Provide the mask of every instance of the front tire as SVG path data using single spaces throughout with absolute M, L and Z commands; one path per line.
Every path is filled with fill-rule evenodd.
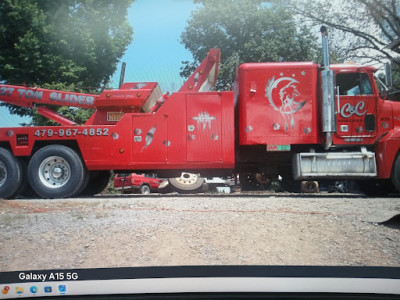
M 8 150 L 0 147 L 0 198 L 10 199 L 15 197 L 19 192 L 22 186 L 24 176 L 23 175 L 23 168 L 21 162 Z
M 80 157 L 75 151 L 68 147 L 61 145 L 49 145 L 38 150 L 33 156 L 28 166 L 28 179 L 33 190 L 40 196 L 44 198 L 64 198 L 69 197 L 77 193 L 85 182 L 86 174 L 86 170 Z

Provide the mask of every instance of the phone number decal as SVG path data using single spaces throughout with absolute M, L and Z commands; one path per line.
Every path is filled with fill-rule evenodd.
M 51 129 L 43 129 L 39 130 L 38 128 L 34 134 L 34 136 L 41 137 L 48 137 L 57 136 L 62 137 L 67 136 L 67 137 L 80 135 L 87 136 L 108 136 L 109 134 L 109 128 L 86 128 L 82 130 L 76 129 L 59 129 L 55 130 Z

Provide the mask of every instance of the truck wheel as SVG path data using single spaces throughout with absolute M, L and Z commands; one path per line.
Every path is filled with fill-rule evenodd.
M 391 180 L 395 188 L 399 193 L 400 191 L 400 155 L 398 155 L 395 161 L 392 169 Z
M 149 186 L 145 185 L 142 185 L 139 190 L 141 194 L 147 195 L 150 194 L 151 191 Z
M 22 180 L 21 184 L 17 191 L 13 196 L 14 197 L 19 196 L 19 195 L 23 197 L 28 194 L 29 194 L 30 187 L 29 185 L 27 173 L 27 169 L 28 165 L 26 161 L 22 159 L 17 157 L 16 159 L 19 166 L 21 168 Z M 33 191 L 32 194 L 33 195 L 34 195 Z
M 202 186 L 204 183 L 204 178 L 203 178 L 199 176 L 201 175 L 192 173 L 182 172 L 181 177 L 173 178 L 169 178 L 169 182 L 172 187 L 177 191 L 183 193 L 193 192 L 197 192 Z
M 0 147 L 0 198 L 10 199 L 15 197 L 20 191 L 23 181 L 23 174 L 22 165 L 20 161 L 16 158 L 14 156 L 9 150 Z
M 28 163 L 25 159 L 17 158 L 17 159 L 21 164 L 22 168 L 23 180 L 21 185 L 17 193 L 17 195 L 18 195 L 24 198 L 32 198 L 37 197 L 37 194 L 34 192 L 29 183 L 28 176 Z
M 88 173 L 89 178 L 87 186 L 84 189 L 80 194 L 82 196 L 92 196 L 101 193 L 108 185 L 111 175 L 110 171 L 89 171 L 89 175 Z
M 302 181 L 301 184 L 301 191 L 304 193 L 317 193 L 319 190 L 319 185 L 317 181 Z
M 69 197 L 77 193 L 85 182 L 86 170 L 80 157 L 75 151 L 68 147 L 61 145 L 49 145 L 38 150 L 33 156 L 28 166 L 28 179 L 33 190 L 40 196 L 44 198 L 64 198 Z

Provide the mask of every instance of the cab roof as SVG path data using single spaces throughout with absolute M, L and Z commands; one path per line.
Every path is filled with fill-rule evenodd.
M 374 73 L 377 69 L 375 67 L 362 65 L 358 64 L 333 64 L 329 67 L 333 70 L 337 72 L 370 72 Z

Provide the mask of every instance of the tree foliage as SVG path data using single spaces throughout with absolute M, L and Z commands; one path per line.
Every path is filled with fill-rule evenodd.
M 24 84 L 28 86 L 36 86 L 48 88 L 61 88 L 81 92 L 94 92 L 104 86 L 115 71 L 119 60 L 132 40 L 133 30 L 127 19 L 127 9 L 134 0 L 1 0 L 0 5 L 0 81 L 9 84 Z M 14 107 L 10 111 L 22 115 L 29 114 L 29 110 Z
M 297 27 L 294 19 L 283 4 L 279 2 L 273 3 L 269 1 L 255 0 L 195 0 L 195 3 L 201 4 L 192 14 L 187 26 L 181 36 L 181 43 L 193 54 L 194 62 L 184 62 L 181 75 L 187 77 L 205 56 L 210 48 L 220 48 L 222 53 L 220 72 L 217 89 L 227 89 L 233 83 L 235 74 L 235 67 L 244 62 L 258 62 L 263 61 L 268 62 L 316 60 L 319 53 L 316 38 L 306 26 Z
M 371 64 L 381 63 L 391 60 L 395 71 L 400 69 L 400 0 L 350 0 L 346 1 L 318 0 L 290 0 L 290 6 L 293 12 L 297 15 L 300 23 L 308 22 L 313 25 L 320 25 L 324 24 L 331 28 L 332 35 L 331 42 L 336 52 L 341 53 L 341 56 L 348 60 Z

